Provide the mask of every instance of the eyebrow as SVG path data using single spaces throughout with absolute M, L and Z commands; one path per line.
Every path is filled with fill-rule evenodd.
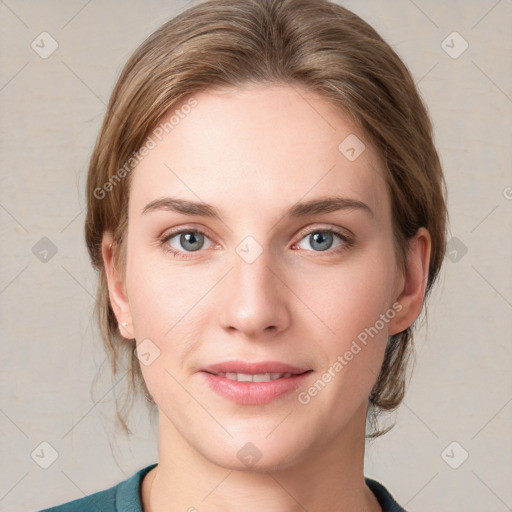
M 283 212 L 283 217 L 301 218 L 311 215 L 329 213 L 342 210 L 360 210 L 370 214 L 371 218 L 375 215 L 367 204 L 359 200 L 336 196 L 332 196 L 296 203 L 291 207 Z M 220 211 L 212 205 L 202 202 L 198 202 L 170 197 L 164 197 L 152 201 L 146 205 L 142 211 L 142 216 L 155 211 L 165 210 L 172 211 L 186 215 L 209 217 L 220 220 L 221 218 Z

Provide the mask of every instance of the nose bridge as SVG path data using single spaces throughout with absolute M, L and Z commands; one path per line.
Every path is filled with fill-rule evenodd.
M 237 248 L 233 258 L 233 268 L 225 287 L 221 314 L 222 322 L 225 328 L 238 330 L 249 336 L 255 336 L 266 330 L 280 331 L 284 328 L 289 320 L 289 311 L 284 292 L 277 265 L 273 258 L 269 248 L 264 248 L 248 237 Z

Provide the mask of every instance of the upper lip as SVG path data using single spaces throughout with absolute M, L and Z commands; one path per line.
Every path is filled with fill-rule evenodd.
M 238 360 L 232 360 L 209 365 L 201 368 L 201 371 L 203 371 L 214 374 L 223 373 L 238 373 L 254 375 L 254 374 L 277 373 L 289 373 L 297 375 L 310 370 L 309 368 L 302 368 L 276 361 L 253 362 L 249 362 Z

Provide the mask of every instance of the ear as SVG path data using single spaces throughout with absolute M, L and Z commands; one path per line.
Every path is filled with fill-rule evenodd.
M 431 238 L 427 229 L 422 227 L 410 241 L 406 261 L 406 269 L 402 277 L 402 283 L 398 292 L 396 302 L 400 304 L 401 308 L 393 319 L 389 323 L 389 329 L 388 334 L 392 335 L 403 331 L 412 325 L 419 315 L 421 311 L 425 294 L 429 268 L 431 248 Z
M 124 338 L 131 339 L 135 338 L 130 309 L 124 282 L 124 277 L 116 265 L 116 251 L 118 247 L 114 242 L 111 232 L 105 232 L 102 239 L 102 255 L 108 286 L 109 295 L 112 308 L 119 324 L 119 329 L 121 334 Z M 121 325 L 124 323 L 128 325 Z

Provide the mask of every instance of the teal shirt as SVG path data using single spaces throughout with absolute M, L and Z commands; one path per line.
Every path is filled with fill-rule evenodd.
M 58 506 L 45 509 L 39 512 L 143 512 L 140 496 L 140 485 L 144 476 L 158 464 L 154 464 L 140 470 L 128 479 L 108 489 L 93 494 Z M 366 484 L 373 492 L 382 508 L 383 512 L 406 512 L 402 507 L 398 505 L 391 495 L 383 485 L 376 481 L 365 477 Z

